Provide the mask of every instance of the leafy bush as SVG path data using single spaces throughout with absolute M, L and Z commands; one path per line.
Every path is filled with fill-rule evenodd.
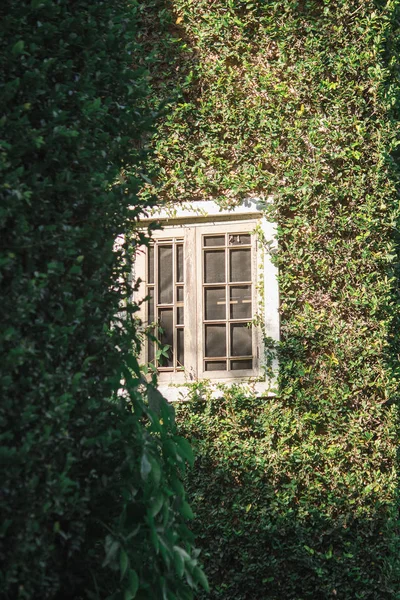
M 196 444 L 198 455 L 196 468 L 189 476 L 190 493 L 197 516 L 196 530 L 207 560 L 214 598 L 239 599 L 398 598 L 397 429 L 395 410 L 399 385 L 399 343 L 398 248 L 399 234 L 398 160 L 400 3 L 350 0 L 268 0 L 261 2 L 221 0 L 174 0 L 171 11 L 163 0 L 151 0 L 144 43 L 152 47 L 155 62 L 150 69 L 150 84 L 157 99 L 178 98 L 152 139 L 158 184 L 165 196 L 175 201 L 211 198 L 232 204 L 249 195 L 274 198 L 268 215 L 278 223 L 279 248 L 278 256 L 281 316 L 280 380 L 276 399 L 262 402 L 250 396 L 230 394 L 224 401 L 197 402 L 183 409 L 179 417 L 181 431 Z M 155 9 L 163 19 L 151 19 Z
M 181 433 L 191 441 L 197 456 L 194 467 L 187 475 L 186 487 L 195 513 L 194 529 L 212 591 L 210 597 L 217 599 L 299 599 L 339 598 L 345 600 L 352 598 L 391 599 L 398 597 L 398 508 L 392 493 L 396 485 L 396 474 L 393 468 L 393 433 L 389 434 L 390 421 L 388 417 L 373 429 L 364 425 L 381 418 L 380 408 L 357 413 L 358 419 L 349 419 L 347 430 L 338 431 L 339 414 L 325 407 L 314 413 L 298 406 L 288 406 L 279 398 L 257 399 L 246 386 L 226 390 L 223 398 L 213 399 L 201 385 L 188 402 L 178 408 L 178 420 Z M 330 414 L 332 427 L 325 427 L 323 421 Z
M 151 127 L 153 117 L 147 103 L 146 71 L 133 68 L 140 48 L 137 42 L 137 3 L 36 0 L 24 4 L 6 0 L 0 6 L 0 51 L 1 203 L 0 207 L 1 271 L 1 456 L 2 464 L 0 553 L 1 557 L 0 596 L 7 599 L 100 598 L 192 598 L 191 588 L 206 581 L 198 566 L 185 520 L 191 515 L 179 477 L 191 455 L 189 445 L 175 434 L 173 411 L 142 376 L 131 350 L 140 345 L 140 335 L 134 323 L 135 306 L 128 307 L 122 319 L 121 312 L 131 294 L 129 252 L 144 237 L 137 232 L 114 252 L 114 242 L 146 208 L 136 195 L 141 185 L 141 140 Z

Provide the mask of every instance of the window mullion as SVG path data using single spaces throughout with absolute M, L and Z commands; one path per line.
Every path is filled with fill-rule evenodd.
M 230 288 L 229 283 L 230 263 L 229 240 L 229 234 L 225 234 L 225 251 L 226 255 L 225 266 L 225 281 L 226 309 L 226 359 L 227 363 L 226 366 L 228 372 L 230 369 L 230 329 Z
M 197 239 L 195 228 L 187 228 L 185 233 L 184 242 L 184 339 L 185 373 L 189 375 L 189 379 L 195 378 L 198 373 L 198 352 L 199 336 L 202 340 L 202 335 L 198 336 L 202 329 L 199 320 L 201 321 L 201 300 L 199 296 L 198 280 L 200 279 L 200 294 L 201 292 L 201 268 L 199 271 L 199 277 L 196 276 L 198 251 L 196 243 Z
M 159 313 L 159 282 L 158 263 L 159 261 L 158 256 L 159 246 L 156 242 L 154 245 L 154 315 L 155 329 L 154 334 L 158 341 L 159 337 L 159 328 L 158 330 L 160 320 Z M 155 355 L 155 366 L 158 367 L 157 351 L 159 348 L 157 344 Z
M 176 249 L 177 247 L 176 240 L 173 241 L 172 256 L 173 263 L 172 266 L 172 288 L 173 320 L 173 343 L 172 352 L 173 364 L 173 368 L 176 369 L 177 365 L 177 332 L 176 328 L 177 320 L 176 290 L 176 281 L 177 277 L 176 272 L 176 264 L 177 256 Z

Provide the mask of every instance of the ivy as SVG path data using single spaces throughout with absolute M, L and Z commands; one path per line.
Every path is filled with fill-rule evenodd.
M 155 60 L 148 73 L 155 102 L 170 103 L 171 109 L 147 143 L 154 153 L 147 190 L 157 189 L 172 203 L 210 198 L 232 205 L 246 196 L 273 197 L 266 215 L 277 222 L 281 328 L 278 395 L 272 400 L 258 400 L 248 392 L 227 390 L 224 400 L 198 399 L 179 410 L 180 429 L 197 448 L 196 466 L 187 478 L 196 519 L 195 526 L 210 578 L 213 598 L 344 598 L 394 598 L 398 593 L 397 474 L 397 429 L 395 405 L 398 399 L 399 367 L 398 233 L 399 229 L 398 165 L 399 101 L 399 2 L 290 0 L 257 2 L 230 0 L 175 0 L 170 4 L 157 0 L 142 4 L 142 39 L 145 47 L 151 47 Z

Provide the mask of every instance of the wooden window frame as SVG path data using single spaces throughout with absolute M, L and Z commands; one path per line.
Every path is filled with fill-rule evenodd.
M 244 382 L 253 382 L 258 394 L 267 395 L 275 382 L 263 380 L 262 356 L 264 351 L 262 333 L 259 327 L 252 327 L 253 361 L 253 368 L 233 371 L 207 371 L 203 370 L 204 360 L 204 330 L 203 315 L 204 287 L 202 273 L 202 236 L 226 233 L 252 233 L 252 271 L 251 294 L 253 305 L 252 319 L 259 313 L 259 286 L 264 285 L 264 317 L 266 334 L 274 340 L 279 341 L 279 327 L 277 270 L 272 264 L 268 252 L 258 243 L 255 228 L 260 226 L 266 239 L 274 240 L 275 229 L 251 203 L 244 211 L 237 210 L 233 213 L 228 210 L 222 211 L 212 202 L 202 202 L 202 209 L 206 206 L 207 216 L 198 211 L 182 209 L 180 214 L 168 215 L 160 213 L 148 221 L 159 220 L 164 229 L 153 233 L 153 240 L 165 240 L 175 238 L 184 239 L 184 298 L 185 316 L 184 331 L 185 365 L 183 371 L 168 372 L 162 371 L 158 374 L 159 390 L 170 400 L 184 399 L 186 385 L 199 380 L 209 380 L 214 384 Z M 145 297 L 147 281 L 146 251 L 138 252 L 135 264 L 135 278 L 142 279 L 134 299 L 140 300 Z M 146 303 L 142 303 L 139 316 L 146 325 Z M 141 362 L 146 362 L 148 341 L 146 338 L 141 356 Z M 274 371 L 277 372 L 277 364 L 275 360 Z M 232 285 L 225 281 L 227 288 Z
M 198 333 L 197 364 L 197 378 L 210 380 L 219 383 L 224 383 L 234 380 L 239 381 L 245 379 L 254 378 L 260 375 L 259 355 L 261 342 L 259 328 L 254 326 L 252 328 L 253 368 L 233 371 L 205 371 L 203 367 L 205 356 L 205 337 L 204 332 L 205 328 L 204 309 L 204 290 L 206 286 L 203 279 L 203 272 L 204 268 L 202 239 L 204 235 L 210 235 L 242 233 L 251 233 L 251 247 L 252 251 L 251 270 L 251 283 L 252 315 L 248 321 L 253 321 L 256 313 L 257 303 L 257 282 L 260 264 L 257 260 L 257 242 L 254 230 L 257 224 L 256 220 L 246 220 L 241 222 L 207 225 L 199 225 L 196 229 L 196 274 L 197 288 L 196 292 L 197 314 L 196 329 Z M 229 282 L 226 274 L 225 282 L 220 284 L 228 289 L 235 283 Z M 227 319 L 222 321 L 227 324 L 228 329 L 231 321 L 235 321 L 227 313 Z M 226 348 L 227 354 L 229 356 L 229 347 Z M 228 331 L 228 340 L 231 335 Z M 229 313 L 229 307 L 226 312 Z

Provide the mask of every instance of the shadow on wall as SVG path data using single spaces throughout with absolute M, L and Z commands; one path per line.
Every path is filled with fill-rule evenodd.
M 392 469 L 385 470 L 385 449 L 373 453 L 374 441 L 364 442 L 362 428 L 354 421 L 339 435 L 308 415 L 288 406 L 279 399 L 258 399 L 243 395 L 238 388 L 221 400 L 194 399 L 188 404 L 177 408 L 179 431 L 191 441 L 197 457 L 185 484 L 195 516 L 193 527 L 212 592 L 207 597 L 216 600 L 270 600 L 367 599 L 392 600 L 399 597 L 399 552 L 397 512 L 391 501 L 396 478 Z

